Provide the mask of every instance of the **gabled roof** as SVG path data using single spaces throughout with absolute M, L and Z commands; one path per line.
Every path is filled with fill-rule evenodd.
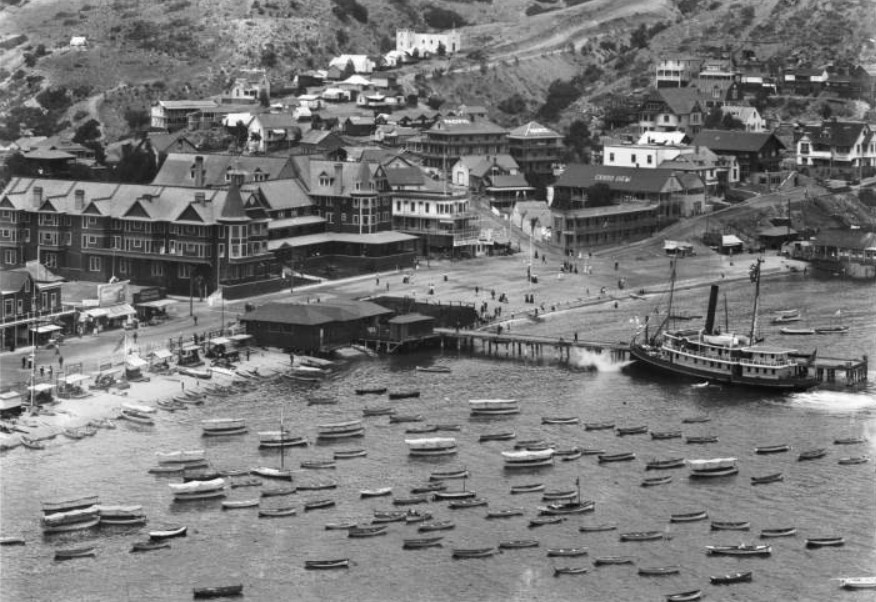
M 438 119 L 427 131 L 431 133 L 445 132 L 449 133 L 474 135 L 479 134 L 506 134 L 507 130 L 498 125 L 486 120 L 479 120 L 474 122 L 461 117 L 444 117 Z
M 649 131 L 641 134 L 640 138 L 638 139 L 637 144 L 677 145 L 682 145 L 687 143 L 690 139 L 686 133 L 677 131 L 673 132 L 667 132 Z
M 517 170 L 519 166 L 514 158 L 510 154 L 487 155 L 464 155 L 459 158 L 459 162 L 469 170 L 470 174 L 479 177 L 483 177 L 494 165 L 505 171 L 512 171 Z
M 308 193 L 325 196 L 347 196 L 356 191 L 356 182 L 365 183 L 372 181 L 374 173 L 378 166 L 367 162 L 343 162 L 312 158 L 308 156 L 294 156 L 292 159 L 301 182 Z M 331 185 L 325 186 L 320 184 L 320 176 L 328 177 Z M 361 187 L 361 192 L 371 192 L 370 187 Z M 338 176 L 342 178 L 340 182 L 335 181 Z
M 519 189 L 526 188 L 531 189 L 524 175 L 520 173 L 507 175 L 501 174 L 488 176 L 490 188 L 502 188 Z
M 780 149 L 784 149 L 785 145 L 772 132 L 761 132 L 763 133 L 724 130 L 701 130 L 691 143 L 697 146 L 704 146 L 718 153 L 725 152 L 758 152 L 773 139 Z
M 393 314 L 392 310 L 387 309 L 374 303 L 363 301 L 351 301 L 337 299 L 318 303 L 302 304 L 280 303 L 269 303 L 243 315 L 240 319 L 242 322 L 253 321 L 260 321 L 299 325 L 304 326 L 314 326 L 336 322 L 351 322 L 386 315 Z
M 851 249 L 860 251 L 866 249 L 876 249 L 876 233 L 859 230 L 825 230 L 818 233 L 813 240 L 813 245 L 818 246 L 828 246 L 846 249 Z
M 26 282 L 32 279 L 28 272 L 21 270 L 4 270 L 0 272 L 0 294 L 9 294 L 16 293 L 22 290 Z
M 236 184 L 232 183 L 227 193 L 219 218 L 222 221 L 246 221 L 249 219 L 244 209 L 244 205 L 240 190 Z
M 313 206 L 313 202 L 297 179 L 289 178 L 290 179 L 276 180 L 249 184 L 244 186 L 242 193 L 258 195 L 271 211 L 275 211 Z
M 64 282 L 65 278 L 54 273 L 35 259 L 25 263 L 24 269 L 30 274 L 34 281 L 44 283 Z
M 170 153 L 153 181 L 154 186 L 194 186 L 195 182 L 192 173 L 197 157 L 203 158 L 204 178 L 204 185 L 208 187 L 227 187 L 226 174 L 230 169 L 246 174 L 245 181 L 251 181 L 257 171 L 269 180 L 291 177 L 288 157 L 257 156 L 247 155 L 224 154 Z
M 552 139 L 554 138 L 563 139 L 562 135 L 534 121 L 531 121 L 510 131 L 508 135 L 509 138 L 522 138 L 531 139 L 548 138 Z
M 416 167 L 408 167 L 406 168 L 394 168 L 385 170 L 387 183 L 392 187 L 403 186 L 423 186 L 425 178 L 422 170 Z
M 688 87 L 684 88 L 660 88 L 657 92 L 658 97 L 663 100 L 672 112 L 677 115 L 687 115 L 697 110 L 702 110 L 702 94 L 695 87 Z
M 678 180 L 672 171 L 660 169 L 640 169 L 629 167 L 603 166 L 595 165 L 573 164 L 568 166 L 555 184 L 555 188 L 589 188 L 597 184 L 607 184 L 612 190 L 625 192 L 654 193 L 665 192 L 671 185 L 671 180 Z
M 291 129 L 300 130 L 297 119 L 289 113 L 262 113 L 254 116 L 253 120 L 259 122 L 264 129 Z
M 808 137 L 813 143 L 834 146 L 850 147 L 858 141 L 862 134 L 866 135 L 869 130 L 868 124 L 861 122 L 835 121 L 831 120 L 822 122 L 820 125 L 816 124 L 806 125 L 804 128 L 804 135 Z
M 371 83 L 368 79 L 363 76 L 358 74 L 354 74 L 339 83 L 339 85 L 367 86 L 371 85 Z

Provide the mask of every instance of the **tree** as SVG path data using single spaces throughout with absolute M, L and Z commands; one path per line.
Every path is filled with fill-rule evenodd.
M 114 176 L 117 181 L 124 183 L 147 183 L 152 181 L 157 173 L 158 167 L 153 152 L 142 147 L 134 147 L 127 145 L 122 148 L 122 157 L 114 171 Z
M 833 111 L 831 107 L 828 103 L 823 103 L 820 108 L 819 113 L 823 120 L 827 120 L 831 118 L 833 114 Z
M 124 118 L 128 125 L 131 131 L 136 132 L 145 128 L 151 121 L 149 114 L 145 109 L 139 109 L 130 107 L 124 111 Z
M 723 129 L 722 126 L 724 116 L 720 106 L 716 104 L 709 111 L 704 120 L 704 129 Z
M 259 92 L 259 102 L 262 107 L 270 107 L 270 100 L 266 89 L 261 88 Z
M 497 106 L 503 112 L 514 115 L 525 112 L 527 108 L 526 102 L 520 94 L 513 94 L 513 95 L 499 102 Z
M 355 74 L 356 73 L 354 64 L 352 60 L 353 59 L 349 59 L 346 64 L 341 74 L 342 79 L 346 79 Z
M 427 99 L 426 104 L 433 110 L 437 110 L 445 103 L 445 99 L 439 96 L 433 95 Z
M 443 42 L 439 42 L 438 46 L 437 47 L 436 52 L 439 57 L 443 57 L 446 56 L 447 51 L 445 46 Z
M 591 146 L 592 140 L 588 125 L 585 121 L 579 119 L 574 121 L 570 124 L 568 132 L 564 139 L 564 144 L 573 155 L 570 159 L 589 163 L 589 155 L 585 150 Z
M 72 140 L 76 143 L 83 143 L 87 141 L 98 139 L 101 137 L 100 122 L 94 119 L 90 119 L 77 128 Z
M 410 94 L 405 97 L 407 106 L 412 107 L 417 107 L 419 102 L 419 98 L 417 94 Z
M 740 120 L 729 113 L 725 113 L 723 117 L 721 123 L 721 129 L 728 130 L 745 130 L 745 124 Z
M 277 55 L 273 43 L 267 43 L 262 50 L 261 55 L 260 62 L 262 67 L 272 68 L 276 66 L 277 60 Z
M 643 48 L 647 46 L 649 38 L 649 33 L 646 26 L 643 22 L 636 30 L 634 30 L 630 37 L 630 43 L 633 48 Z

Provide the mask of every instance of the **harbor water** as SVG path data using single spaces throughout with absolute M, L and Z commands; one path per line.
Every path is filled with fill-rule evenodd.
M 2 535 L 24 537 L 27 545 L 2 548 L 2 600 L 160 601 L 190 599 L 192 587 L 243 583 L 246 600 L 580 601 L 662 600 L 666 594 L 702 588 L 710 600 L 795 600 L 864 599 L 854 592 L 844 596 L 834 578 L 872 575 L 876 566 L 876 464 L 838 465 L 841 456 L 876 455 L 876 384 L 872 362 L 869 385 L 786 394 L 696 385 L 695 381 L 658 375 L 582 351 L 567 365 L 469 357 L 446 348 L 443 352 L 350 362 L 316 385 L 280 380 L 260 383 L 256 389 L 172 413 L 160 412 L 152 428 L 125 423 L 85 440 L 50 440 L 43 452 L 17 448 L 0 456 Z M 334 478 L 337 489 L 298 492 L 284 499 L 262 498 L 263 504 L 297 506 L 297 516 L 259 519 L 256 508 L 223 511 L 219 500 L 174 502 L 169 485 L 181 478 L 149 474 L 156 452 L 204 448 L 212 467 L 222 470 L 280 465 L 278 450 L 259 450 L 257 430 L 276 430 L 282 411 L 288 429 L 311 440 L 310 447 L 286 449 L 285 465 L 297 470 L 303 460 L 330 459 L 335 450 L 363 448 L 368 456 L 338 461 L 335 470 L 298 470 L 296 484 Z M 767 344 L 816 349 L 819 356 L 853 357 L 876 352 L 876 317 L 873 286 L 790 277 L 772 281 L 761 305 Z M 395 510 L 391 497 L 360 499 L 359 490 L 391 486 L 395 497 L 410 497 L 409 489 L 428 480 L 430 472 L 464 466 L 472 475 L 463 485 L 489 501 L 488 507 L 455 510 L 438 501 L 412 507 L 455 522 L 456 529 L 418 536 L 444 535 L 443 547 L 403 551 L 402 539 L 417 537 L 417 524 L 390 523 L 387 536 L 351 540 L 346 531 L 324 530 L 325 523 L 371 520 L 374 510 Z M 413 459 L 407 453 L 405 428 L 419 424 L 390 424 L 386 416 L 364 418 L 365 437 L 317 444 L 316 424 L 360 418 L 364 407 L 392 406 L 399 414 L 422 414 L 425 424 L 460 424 L 461 431 L 436 433 L 458 439 L 456 456 Z M 44 537 L 40 529 L 41 501 L 98 494 L 103 504 L 142 504 L 150 523 L 144 527 L 110 527 Z M 635 461 L 600 464 L 593 455 L 547 467 L 505 470 L 500 452 L 513 448 L 514 441 L 478 442 L 481 433 L 515 430 L 517 439 L 545 439 L 565 449 L 576 446 L 637 454 Z M 616 309 L 607 305 L 584 321 L 572 311 L 537 324 L 532 332 L 569 337 L 574 330 L 600 340 L 627 340 L 653 298 Z M 530 528 L 542 494 L 509 495 L 512 484 L 544 483 L 548 490 L 573 489 L 579 481 L 583 500 L 595 500 L 595 510 L 552 525 Z M 688 479 L 688 468 L 645 472 L 647 459 L 675 457 L 696 458 L 736 457 L 740 471 L 736 476 L 701 482 Z M 784 338 L 767 319 L 772 311 L 797 307 L 812 326 L 840 318 L 852 328 L 844 335 Z M 682 439 L 652 440 L 647 434 L 619 437 L 611 430 L 585 431 L 583 422 L 614 421 L 618 427 L 644 425 L 655 431 L 682 430 L 685 436 L 718 435 L 717 443 L 693 446 Z M 466 400 L 477 398 L 519 398 L 521 414 L 500 418 L 471 418 Z M 171 549 L 131 554 L 132 543 L 147 539 L 147 530 L 187 524 L 188 537 L 170 540 Z M 540 547 L 508 550 L 486 559 L 453 560 L 451 549 L 493 547 L 502 540 L 538 539 Z M 772 555 L 764 558 L 711 557 L 704 546 L 742 543 L 772 544 Z M 200 419 L 245 417 L 249 432 L 238 436 L 201 438 Z M 728 323 L 739 324 L 746 314 L 750 288 L 738 283 L 727 290 Z M 420 390 L 420 397 L 390 401 L 386 395 L 355 395 L 356 387 Z M 703 290 L 677 293 L 678 311 L 704 313 Z M 712 587 L 708 576 L 752 569 L 753 582 Z M 305 560 L 351 558 L 350 569 L 306 572 Z M 96 557 L 55 562 L 55 549 L 96 545 Z M 283 485 L 265 480 L 263 486 L 229 489 L 227 500 L 258 498 L 260 490 Z M 619 532 L 664 531 L 664 540 L 620 543 Z M 806 549 L 806 537 L 844 536 L 843 547 Z M 638 576 L 637 568 L 678 564 L 680 574 L 661 577 Z M 710 531 L 710 521 L 751 521 L 751 531 Z M 547 548 L 587 547 L 588 556 L 549 559 Z M 796 537 L 760 540 L 761 529 L 796 526 Z M 670 523 L 670 514 L 707 510 L 709 521 Z M 593 566 L 595 557 L 633 556 L 635 565 Z M 519 507 L 525 516 L 489 520 L 486 511 Z M 542 425 L 543 416 L 578 416 L 579 425 Z M 335 499 L 335 507 L 304 512 L 305 500 Z M 614 522 L 618 531 L 579 533 L 579 526 Z M 798 462 L 800 451 L 827 447 L 826 458 Z M 754 486 L 750 477 L 782 472 L 784 481 Z M 756 446 L 790 444 L 788 453 L 757 455 Z M 643 477 L 673 474 L 669 484 L 642 488 Z M 559 566 L 589 566 L 587 574 L 553 576 Z M 866 435 L 870 441 L 856 445 L 834 445 L 835 438 Z M 451 373 L 420 372 L 415 366 L 437 363 L 451 368 Z M 307 404 L 312 397 L 337 399 L 334 405 Z M 698 414 L 711 421 L 691 424 L 681 421 Z M 449 489 L 462 488 L 462 481 L 448 481 Z

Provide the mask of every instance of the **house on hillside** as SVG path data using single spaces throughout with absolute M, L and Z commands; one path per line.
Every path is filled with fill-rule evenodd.
M 312 129 L 305 133 L 302 137 L 299 145 L 303 154 L 308 155 L 312 155 L 321 154 L 336 157 L 338 152 L 342 153 L 342 160 L 346 159 L 346 152 L 342 151 L 346 143 L 338 133 L 328 130 L 322 130 Z
M 233 103 L 237 99 L 247 99 L 251 101 L 259 101 L 264 93 L 265 97 L 270 98 L 271 92 L 271 86 L 265 69 L 257 68 L 251 68 L 249 69 L 241 69 L 235 74 L 233 83 L 229 92 Z
M 655 64 L 655 88 L 681 88 L 688 87 L 702 68 L 704 59 L 690 55 L 672 53 L 659 56 Z
M 865 177 L 876 172 L 876 131 L 866 122 L 828 120 L 818 124 L 804 125 L 802 136 L 797 140 L 795 163 L 799 166 L 807 166 L 828 177 L 844 175 L 850 179 Z
M 461 35 L 455 28 L 448 32 L 436 33 L 419 33 L 409 29 L 400 29 L 396 31 L 396 51 L 408 54 L 413 54 L 415 49 L 421 57 L 428 53 L 433 55 L 440 54 L 439 48 L 443 47 L 445 53 L 449 55 L 458 52 L 462 49 L 462 42 Z
M 780 87 L 783 94 L 788 94 L 806 96 L 819 94 L 830 76 L 826 68 L 797 68 L 795 69 L 786 69 L 782 74 Z
M 156 186 L 172 186 L 202 188 L 227 188 L 235 178 L 239 176 L 241 183 L 261 182 L 292 177 L 293 173 L 288 157 L 273 157 L 232 154 L 176 153 L 169 153 L 152 183 Z
M 764 132 L 766 129 L 766 120 L 763 118 L 755 107 L 736 105 L 724 105 L 721 109 L 723 115 L 729 115 L 742 123 L 745 127 L 745 132 Z
M 83 51 L 88 49 L 88 44 L 86 36 L 72 36 L 69 43 L 69 48 L 79 51 Z
M 290 148 L 298 143 L 302 136 L 302 132 L 298 120 L 290 113 L 263 113 L 255 116 L 248 125 L 248 130 L 250 134 L 250 150 L 263 153 Z
M 486 185 L 487 176 L 506 175 L 511 175 L 519 173 L 519 166 L 510 154 L 501 153 L 496 155 L 469 155 L 461 156 L 457 162 L 453 164 L 451 171 L 452 181 L 455 185 L 465 187 L 474 192 L 484 192 Z
M 544 184 L 552 180 L 553 172 L 556 166 L 560 163 L 565 150 L 563 142 L 564 138 L 561 134 L 536 122 L 532 121 L 510 131 L 507 137 L 509 149 L 509 153 L 517 163 L 521 172 L 531 184 Z
M 362 74 L 369 74 L 373 72 L 376 65 L 367 55 L 361 55 L 343 54 L 331 59 L 329 63 L 329 71 L 333 68 L 338 69 L 340 73 L 343 73 L 349 63 L 351 63 L 355 73 Z
M 702 101 L 702 96 L 696 88 L 664 88 L 652 91 L 645 99 L 639 110 L 639 121 L 638 125 L 640 133 L 651 132 L 681 132 L 693 135 L 697 133 L 702 127 L 707 109 Z
M 199 111 L 215 109 L 219 106 L 212 100 L 157 100 L 150 109 L 151 119 L 151 128 L 165 130 L 170 132 L 187 127 L 189 114 Z
M 740 180 L 745 181 L 752 180 L 758 173 L 779 171 L 782 156 L 785 146 L 773 133 L 767 132 L 762 133 L 719 130 L 703 130 L 692 140 L 695 146 L 705 147 L 719 155 L 733 155 L 739 164 Z
M 424 132 L 424 140 L 418 151 L 423 160 L 424 166 L 443 170 L 450 169 L 462 156 L 469 155 L 491 156 L 508 153 L 507 129 L 482 119 L 475 121 L 459 117 L 444 117 L 437 120 L 434 125 Z

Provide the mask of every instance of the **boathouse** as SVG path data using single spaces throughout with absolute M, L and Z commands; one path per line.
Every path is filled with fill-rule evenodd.
M 309 354 L 325 353 L 375 335 L 379 329 L 380 319 L 392 314 L 392 311 L 374 303 L 363 301 L 333 299 L 329 301 L 309 303 L 269 303 L 246 313 L 239 320 L 246 325 L 247 332 L 254 337 L 256 345 L 277 347 Z

